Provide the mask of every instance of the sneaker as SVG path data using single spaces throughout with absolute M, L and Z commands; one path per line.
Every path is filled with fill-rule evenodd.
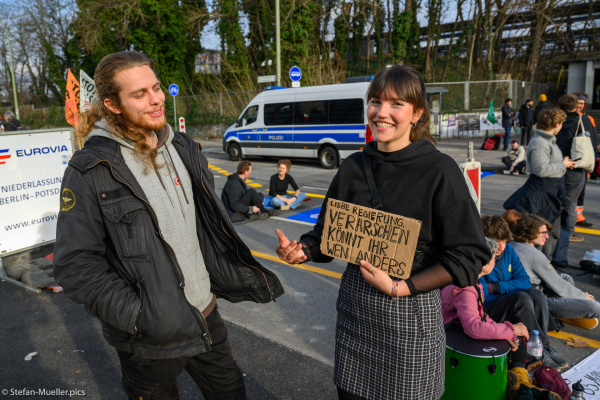
M 509 170 L 505 170 L 502 172 L 506 175 L 510 175 L 511 172 Z
M 572 242 L 580 242 L 584 241 L 584 237 L 574 234 L 572 234 L 569 239 L 571 243 Z
M 517 176 L 520 174 L 518 173 L 520 172 L 516 171 L 512 173 L 512 175 Z
M 568 363 L 558 352 L 558 351 L 551 346 L 550 343 L 546 343 L 544 350 L 544 365 L 548 365 L 553 366 L 545 361 L 547 357 L 557 364 L 559 368 L 554 368 L 558 371 L 567 367 L 568 367 Z
M 570 324 L 576 326 L 586 329 L 594 329 L 597 325 L 598 327 L 598 318 L 590 318 L 592 319 L 584 318 L 576 318 L 568 319 L 558 318 L 562 321 Z
M 510 370 L 508 371 L 507 372 L 507 389 L 509 389 L 513 387 L 518 384 L 519 379 L 517 374 L 514 372 Z
M 249 220 L 254 221 L 261 220 L 265 220 L 269 217 L 268 213 L 252 213 L 248 218 Z
M 269 217 L 276 216 L 278 216 L 280 214 L 280 210 L 272 209 L 266 209 L 267 212 Z
M 517 382 L 513 386 L 519 387 L 521 384 L 526 385 L 530 387 L 534 386 L 529 375 L 529 374 L 525 368 L 524 368 L 514 367 L 516 368 L 511 368 L 509 372 L 513 372 L 517 377 Z
M 579 227 L 590 228 L 594 227 L 594 224 L 588 222 L 584 219 L 585 220 L 579 221 L 575 225 Z
M 600 275 L 600 263 L 590 260 L 582 260 L 578 263 L 582 269 L 591 273 L 598 274 Z
M 280 210 L 282 211 L 291 209 L 290 208 L 290 206 L 288 205 L 284 205 L 280 206 Z

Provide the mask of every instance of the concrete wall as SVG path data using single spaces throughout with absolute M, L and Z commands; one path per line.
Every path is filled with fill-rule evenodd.
M 568 69 L 568 76 L 567 93 L 571 93 L 579 91 L 581 92 L 585 91 L 586 85 L 586 72 L 587 62 L 582 62 L 578 63 L 570 63 Z M 593 83 L 593 75 L 592 77 L 592 85 Z

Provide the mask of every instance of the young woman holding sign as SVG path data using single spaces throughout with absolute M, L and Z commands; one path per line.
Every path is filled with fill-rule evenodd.
M 396 65 L 379 71 L 371 83 L 368 93 L 368 122 L 375 140 L 367 145 L 362 153 L 355 153 L 345 160 L 332 182 L 314 230 L 291 242 L 278 230 L 279 241 L 276 250 L 280 258 L 288 263 L 315 262 L 330 262 L 332 258 L 321 253 L 320 245 L 326 212 L 325 204 L 331 198 L 416 219 L 422 222 L 411 277 L 406 280 L 396 280 L 363 260 L 358 266 L 349 263 L 342 279 L 337 305 L 338 310 L 334 378 L 340 399 L 393 399 L 432 400 L 441 398 L 444 388 L 444 362 L 445 342 L 439 288 L 451 284 L 461 287 L 475 285 L 482 266 L 488 262 L 489 255 L 478 211 L 471 197 L 464 178 L 455 161 L 435 148 L 435 142 L 429 132 L 429 113 L 423 77 L 413 68 Z

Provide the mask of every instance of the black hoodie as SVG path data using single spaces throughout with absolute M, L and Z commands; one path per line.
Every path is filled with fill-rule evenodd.
M 237 222 L 245 220 L 245 215 L 252 209 L 240 203 L 241 197 L 245 194 L 248 189 L 244 181 L 240 178 L 238 174 L 234 172 L 234 174 L 229 175 L 226 183 L 222 191 L 221 200 L 226 209 L 230 214 L 231 222 Z
M 415 286 L 434 288 L 434 284 L 417 285 L 417 275 L 423 274 L 431 266 L 438 263 L 452 276 L 452 284 L 462 287 L 475 285 L 484 265 L 490 261 L 491 255 L 486 243 L 480 216 L 472 199 L 464 177 L 454 160 L 438 151 L 432 143 L 422 138 L 401 149 L 386 156 L 376 150 L 376 142 L 369 142 L 364 151 L 372 158 L 372 170 L 384 211 L 420 220 L 422 225 L 416 250 L 424 253 L 424 260 L 414 265 L 411 279 Z M 327 199 L 332 198 L 364 206 L 370 207 L 371 197 L 365 175 L 361 153 L 357 152 L 348 157 L 340 167 L 330 186 L 314 230 L 303 235 L 301 239 L 306 249 L 308 260 L 316 262 L 330 262 L 332 258 L 321 253 L 319 249 L 325 217 Z
M 21 124 L 19 120 L 18 119 L 14 119 L 10 121 L 8 121 L 5 125 L 5 130 L 8 131 L 18 131 L 18 128 L 21 127 Z

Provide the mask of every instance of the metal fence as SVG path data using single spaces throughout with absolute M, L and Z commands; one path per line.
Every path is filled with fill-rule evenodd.
M 528 99 L 534 100 L 534 104 L 538 104 L 539 94 L 546 93 L 550 101 L 561 94 L 553 85 L 513 80 L 496 80 L 492 81 L 426 83 L 426 86 L 443 86 L 449 91 L 442 94 L 438 123 L 432 126 L 433 133 L 440 138 L 463 137 L 480 137 L 492 133 L 496 130 L 468 129 L 464 130 L 456 129 L 450 129 L 448 123 L 453 117 L 456 121 L 465 114 L 469 114 L 469 118 L 474 118 L 476 113 L 479 122 L 481 113 L 487 113 L 492 100 L 494 109 L 499 112 L 506 98 L 512 98 L 515 111 Z M 232 123 L 242 112 L 248 104 L 261 90 L 247 91 L 211 94 L 192 96 L 179 96 L 175 98 L 178 117 L 183 116 L 186 120 L 186 128 L 188 133 L 194 136 L 205 136 L 220 137 L 228 124 Z M 168 96 L 166 109 L 169 122 L 173 121 L 173 112 L 172 97 Z M 470 128 L 474 128 L 475 122 L 470 122 Z M 221 127 L 215 127 L 220 123 Z

